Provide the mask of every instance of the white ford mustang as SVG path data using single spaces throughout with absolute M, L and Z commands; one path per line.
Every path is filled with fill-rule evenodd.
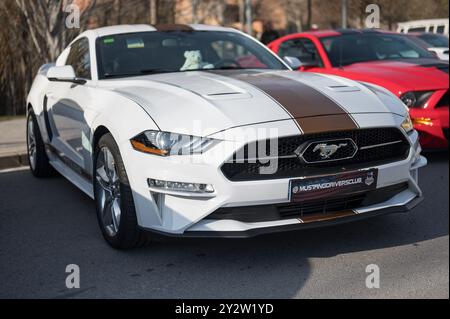
M 301 62 L 294 58 L 280 59 L 251 37 L 232 29 L 199 25 L 132 25 L 101 28 L 82 33 L 64 50 L 55 63 L 41 66 L 28 97 L 27 138 L 31 172 L 38 177 L 48 176 L 56 170 L 95 200 L 99 224 L 106 241 L 115 248 L 129 248 L 145 244 L 152 232 L 173 235 L 243 237 L 263 233 L 340 223 L 385 213 L 407 211 L 423 199 L 418 184 L 418 169 L 426 164 L 406 109 L 400 100 L 382 88 L 337 77 L 290 71 Z

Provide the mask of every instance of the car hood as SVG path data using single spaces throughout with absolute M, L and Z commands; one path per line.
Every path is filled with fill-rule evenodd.
M 360 81 L 365 81 L 380 85 L 387 88 L 396 94 L 400 94 L 407 91 L 445 89 L 449 87 L 449 63 L 436 59 L 403 59 L 405 60 L 387 61 L 381 61 L 358 63 L 343 67 L 340 71 L 338 68 L 335 74 L 351 78 Z
M 233 70 L 222 71 L 199 71 L 168 73 L 99 81 L 99 85 L 129 98 L 141 106 L 155 122 L 161 130 L 182 133 L 196 133 L 203 136 L 231 128 L 261 123 L 338 114 L 375 113 L 395 113 L 403 116 L 407 111 L 402 103 L 391 94 L 377 88 L 334 76 L 287 71 Z

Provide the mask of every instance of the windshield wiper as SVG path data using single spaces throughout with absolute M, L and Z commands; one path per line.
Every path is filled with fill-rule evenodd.
M 142 74 L 151 74 L 164 73 L 176 72 L 178 71 L 174 70 L 159 68 L 154 68 L 152 69 L 148 69 L 140 70 L 139 72 Z
M 130 77 L 143 75 L 154 74 L 162 73 L 175 72 L 174 70 L 165 69 L 159 68 L 156 68 L 152 69 L 148 69 L 140 70 L 135 73 L 124 73 L 108 74 L 104 74 L 104 78 L 109 78 L 126 77 Z
M 145 75 L 163 73 L 180 72 L 195 71 L 199 71 L 220 70 L 237 70 L 248 69 L 250 68 L 246 68 L 237 66 L 220 66 L 222 67 L 212 68 L 201 69 L 183 70 L 185 71 L 167 69 L 161 68 L 146 69 L 137 71 L 139 73 L 124 73 L 110 74 L 106 74 L 105 73 L 104 78 L 112 78 L 127 77 L 131 77 Z
M 124 77 L 128 77 L 137 76 L 141 74 L 131 73 L 118 73 L 116 74 L 104 74 L 103 78 L 111 78 Z
M 247 68 L 246 68 L 238 66 L 219 66 L 221 67 L 217 67 L 208 69 L 203 69 L 206 70 L 232 70 L 237 69 L 235 70 L 240 69 L 249 69 Z

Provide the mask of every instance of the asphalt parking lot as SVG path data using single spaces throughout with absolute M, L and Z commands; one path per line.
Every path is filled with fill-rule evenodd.
M 124 252 L 111 249 L 103 240 L 97 225 L 93 202 L 62 177 L 40 180 L 33 178 L 27 169 L 0 173 L 0 298 L 314 298 L 449 298 L 449 186 L 448 153 L 428 154 L 429 165 L 420 172 L 420 183 L 426 197 L 424 202 L 410 213 L 384 216 L 349 224 L 325 228 L 270 235 L 248 239 L 162 239 L 146 248 Z M 78 289 L 67 289 L 65 285 L 66 276 L 65 269 L 67 264 L 77 264 L 80 268 L 82 286 Z M 366 267 L 371 263 L 380 267 L 380 289 L 369 289 L 365 287 Z

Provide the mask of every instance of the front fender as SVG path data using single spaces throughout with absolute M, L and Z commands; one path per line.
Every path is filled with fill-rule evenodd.
M 93 146 L 94 140 L 94 134 L 99 127 L 105 127 L 111 134 L 118 146 L 128 177 L 129 183 L 133 192 L 133 196 L 136 207 L 142 207 L 142 190 L 136 189 L 137 182 L 142 178 L 142 171 L 136 168 L 138 163 L 135 158 L 140 155 L 147 155 L 150 157 L 156 155 L 143 154 L 133 149 L 129 139 L 146 130 L 158 130 L 159 128 L 149 115 L 135 102 L 124 96 L 116 92 L 106 91 L 102 96 L 102 101 L 96 105 L 97 115 L 92 119 L 91 126 L 92 130 L 91 139 L 91 145 Z M 138 213 L 137 217 L 140 224 L 142 223 L 142 217 Z M 91 166 L 91 172 L 93 172 L 93 160 Z M 145 203 L 143 208 L 148 208 Z M 92 146 L 92 152 L 96 151 Z
M 93 100 L 91 109 L 96 111 L 92 117 L 90 126 L 91 130 L 90 140 L 93 152 L 94 142 L 94 134 L 97 129 L 102 126 L 106 128 L 111 134 L 115 140 L 118 146 L 125 163 L 127 163 L 127 154 L 131 148 L 130 139 L 133 137 L 146 130 L 158 130 L 158 126 L 140 105 L 128 98 L 116 92 L 105 90 L 101 90 L 100 95 L 97 91 L 97 97 Z

